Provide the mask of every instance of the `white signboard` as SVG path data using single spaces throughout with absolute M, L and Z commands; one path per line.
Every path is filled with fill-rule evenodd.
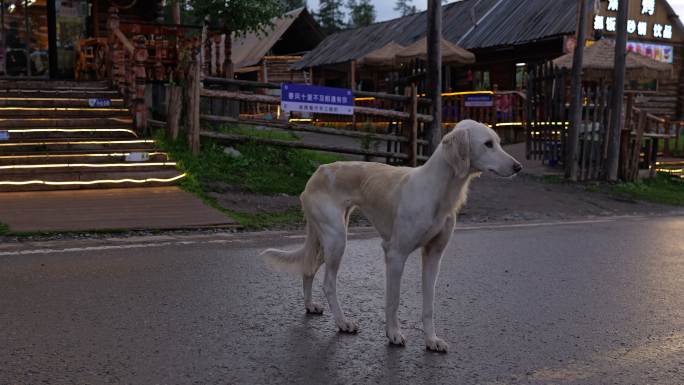
M 149 159 L 149 153 L 145 152 L 131 152 L 126 156 L 125 160 L 128 162 L 141 162 L 148 161 Z

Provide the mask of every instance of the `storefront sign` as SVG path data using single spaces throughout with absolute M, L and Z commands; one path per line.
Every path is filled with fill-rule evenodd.
M 465 107 L 493 107 L 493 95 L 465 95 Z
M 9 140 L 10 136 L 8 131 L 4 130 L 2 131 L 0 131 L 0 141 L 5 141 Z
M 298 84 L 284 83 L 281 87 L 281 109 L 286 112 L 295 111 L 302 112 L 332 114 L 349 115 L 353 115 L 354 111 L 354 99 L 351 89 L 346 89 Z
M 656 9 L 656 0 L 641 0 L 641 12 L 640 19 L 629 19 L 627 22 L 627 30 L 628 34 L 661 39 L 672 39 L 673 33 L 672 25 L 668 24 L 654 23 L 650 23 L 647 18 L 655 15 Z M 600 31 L 616 32 L 616 26 L 617 20 L 616 16 L 611 16 L 596 14 L 593 21 L 593 30 Z M 619 0 L 610 0 L 607 7 L 607 11 L 617 12 L 619 8 Z
M 673 46 L 667 45 L 654 44 L 637 42 L 632 41 L 628 41 L 627 46 L 627 51 L 634 52 L 644 56 L 649 57 L 655 60 L 667 63 L 674 63 L 674 51 Z
M 96 108 L 111 107 L 112 103 L 110 99 L 91 99 L 93 98 L 87 100 L 90 108 Z

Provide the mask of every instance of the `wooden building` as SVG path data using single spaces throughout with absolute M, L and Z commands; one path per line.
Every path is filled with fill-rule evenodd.
M 522 90 L 527 86 L 526 73 L 529 65 L 549 61 L 571 51 L 576 46 L 577 0 L 463 0 L 443 6 L 443 35 L 445 39 L 474 53 L 477 59 L 474 65 L 463 67 L 448 66 L 444 69 L 443 86 L 444 91 Z M 378 23 L 366 27 L 338 32 L 328 37 L 315 49 L 306 55 L 293 69 L 311 69 L 314 83 L 338 86 L 351 86 L 352 72 L 355 80 L 354 87 L 366 90 L 382 90 L 375 85 L 391 85 L 393 78 L 400 77 L 400 70 L 357 68 L 356 61 L 392 42 L 406 46 L 425 36 L 427 23 L 426 12 Z M 675 77 L 670 81 L 631 82 L 627 88 L 644 90 L 640 104 L 653 113 L 675 117 L 684 116 L 684 26 L 666 0 L 633 0 L 629 12 L 629 49 L 673 64 Z M 586 0 L 590 14 L 587 45 L 600 38 L 613 38 L 616 18 L 615 0 Z M 396 92 L 400 89 L 381 89 Z M 379 82 L 377 71 L 382 71 Z M 600 5 L 595 11 L 594 4 Z
M 273 20 L 273 27 L 260 34 L 252 33 L 234 37 L 231 57 L 234 64 L 235 72 L 238 78 L 248 80 L 255 80 L 265 82 L 294 82 L 309 83 L 311 78 L 309 70 L 292 70 L 291 66 L 302 59 L 303 55 L 314 48 L 323 41 L 325 36 L 317 23 L 309 12 L 304 7 L 285 13 L 282 17 Z

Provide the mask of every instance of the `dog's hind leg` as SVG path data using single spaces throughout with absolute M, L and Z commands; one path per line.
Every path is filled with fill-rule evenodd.
M 448 344 L 444 341 L 436 336 L 434 324 L 434 302 L 435 286 L 439 272 L 441 259 L 444 251 L 452 235 L 454 226 L 454 221 L 453 217 L 448 217 L 443 228 L 440 233 L 431 240 L 422 250 L 422 277 L 423 307 L 422 316 L 425 340 L 427 349 L 440 352 L 446 352 L 448 348 Z
M 340 264 L 345 250 L 347 237 L 346 226 L 345 209 L 331 205 L 325 205 L 322 207 L 318 207 L 314 214 L 319 233 L 320 241 L 324 253 L 325 271 L 323 290 L 327 299 L 336 324 L 340 332 L 351 333 L 355 333 L 359 330 L 356 323 L 346 318 L 339 304 L 336 291 L 337 276 Z
M 303 275 L 303 283 L 304 301 L 307 314 L 323 314 L 323 308 L 320 304 L 313 302 L 312 297 L 312 286 L 315 275 L 315 271 L 314 274 L 308 275 L 307 274 Z

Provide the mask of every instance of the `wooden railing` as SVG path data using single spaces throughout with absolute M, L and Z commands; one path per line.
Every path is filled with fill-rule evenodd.
M 414 86 L 407 91 L 407 95 L 398 95 L 378 93 L 356 93 L 355 97 L 372 97 L 402 103 L 399 109 L 383 109 L 360 106 L 354 107 L 354 115 L 346 117 L 349 128 L 337 128 L 316 125 L 316 116 L 309 117 L 305 123 L 298 120 L 296 114 L 271 117 L 248 115 L 227 116 L 200 112 L 200 97 L 228 100 L 241 104 L 265 104 L 275 106 L 280 106 L 280 96 L 266 94 L 263 90 L 280 88 L 280 85 L 207 77 L 201 79 L 198 63 L 192 63 L 193 75 L 189 77 L 187 92 L 188 96 L 186 103 L 189 107 L 187 123 L 190 147 L 194 154 L 199 152 L 201 138 L 210 138 L 217 141 L 229 143 L 255 142 L 266 145 L 318 150 L 322 151 L 385 158 L 388 163 L 402 163 L 414 166 L 420 161 L 427 159 L 424 147 L 427 143 L 420 138 L 424 125 L 433 119 L 429 116 L 418 112 L 418 97 Z M 386 150 L 379 150 L 362 146 L 348 146 L 258 138 L 235 134 L 213 131 L 202 126 L 203 121 L 209 123 L 228 123 L 270 127 L 291 131 L 354 138 L 360 141 L 374 141 L 386 143 Z M 355 122 L 362 122 L 371 119 L 386 121 L 388 129 L 368 132 L 351 128 Z M 234 90 L 217 89 L 222 87 Z M 173 125 L 167 121 L 167 126 Z
M 666 117 L 659 117 L 633 106 L 627 116 L 625 127 L 622 133 L 621 150 L 620 174 L 622 179 L 628 181 L 638 180 L 639 169 L 648 168 L 650 177 L 654 177 L 657 169 L 658 156 L 670 157 L 675 155 L 684 156 L 684 150 L 679 146 L 684 144 L 681 137 L 684 126 L 684 121 L 673 121 Z
M 109 73 L 113 84 L 123 96 L 126 104 L 131 110 L 136 131 L 140 133 L 146 132 L 147 126 L 147 108 L 145 104 L 145 89 L 146 77 L 145 63 L 149 57 L 144 36 L 140 35 L 134 36 L 131 42 L 121 30 L 117 7 L 111 7 L 109 11 L 108 29 L 110 33 L 108 51 L 110 63 Z
M 166 82 L 172 79 L 177 82 L 177 78 L 186 76 L 187 68 L 182 68 L 183 55 L 196 50 L 200 43 L 200 27 L 140 22 L 128 22 L 120 21 L 117 7 L 110 7 L 107 25 L 109 33 L 107 52 L 107 75 L 112 84 L 123 96 L 126 106 L 130 108 L 136 130 L 140 133 L 145 133 L 147 129 L 147 108 L 145 104 L 145 84 L 151 81 Z

